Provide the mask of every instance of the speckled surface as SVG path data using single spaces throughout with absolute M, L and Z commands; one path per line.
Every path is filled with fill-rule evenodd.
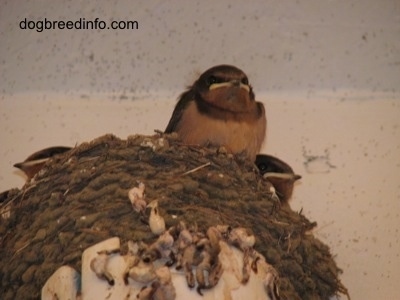
M 288 3 L 284 1 L 253 1 L 254 5 L 236 4 L 225 1 L 151 1 L 144 3 L 128 1 L 89 1 L 79 4 L 64 0 L 52 1 L 46 0 L 31 2 L 18 1 L 2 1 L 0 14 L 1 58 L 0 87 L 3 93 L 12 94 L 19 92 L 43 90 L 60 91 L 69 94 L 79 91 L 138 95 L 156 91 L 179 91 L 183 84 L 190 84 L 196 73 L 221 62 L 229 62 L 245 68 L 253 79 L 253 83 L 258 89 L 278 91 L 305 90 L 311 93 L 322 88 L 331 91 L 343 88 L 363 90 L 385 91 L 392 94 L 400 91 L 398 80 L 400 73 L 398 52 L 400 27 L 399 23 L 400 5 L 397 0 L 375 1 L 323 1 L 313 0 L 306 3 Z M 21 30 L 18 23 L 25 18 L 35 21 L 46 18 L 50 20 L 76 21 L 82 18 L 109 22 L 113 20 L 134 20 L 138 22 L 138 30 L 45 30 L 39 33 L 34 30 Z M 182 73 L 187 76 L 183 82 Z
M 111 132 L 122 138 L 134 133 L 150 134 L 154 129 L 165 129 L 177 96 L 206 68 L 219 63 L 232 63 L 247 71 L 258 99 L 266 104 L 269 126 L 265 152 L 277 155 L 289 163 L 303 178 L 296 187 L 291 204 L 319 223 L 318 236 L 330 245 L 344 271 L 342 278 L 353 299 L 400 298 L 397 283 L 400 279 L 399 263 L 400 165 L 400 41 L 400 3 L 395 0 L 379 1 L 310 1 L 298 4 L 279 1 L 256 1 L 255 5 L 231 4 L 227 1 L 176 2 L 148 1 L 144 4 L 134 4 L 130 1 L 88 1 L 78 4 L 67 1 L 3 1 L 0 5 L 0 148 L 0 190 L 23 185 L 23 176 L 11 166 L 36 150 L 53 145 L 73 145 Z M 20 30 L 18 25 L 25 17 L 29 19 L 74 20 L 81 18 L 106 20 L 138 20 L 139 30 L 46 30 L 40 33 L 33 30 Z

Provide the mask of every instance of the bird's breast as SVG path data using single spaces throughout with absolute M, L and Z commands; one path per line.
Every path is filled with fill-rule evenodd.
M 203 113 L 199 112 L 195 102 L 191 102 L 188 106 L 183 114 L 178 126 L 177 131 L 183 141 L 188 144 L 204 145 L 209 143 L 218 146 L 225 146 L 230 152 L 235 153 L 247 152 L 250 159 L 254 160 L 256 155 L 260 150 L 265 136 L 266 124 L 265 115 L 255 120 L 244 121 L 239 121 L 234 118 L 225 118 L 219 119 Z

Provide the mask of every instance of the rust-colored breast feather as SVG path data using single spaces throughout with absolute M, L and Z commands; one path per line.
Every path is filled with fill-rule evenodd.
M 204 145 L 209 143 L 214 145 L 225 146 L 231 153 L 237 153 L 246 152 L 251 160 L 255 160 L 256 155 L 260 150 L 266 134 L 266 121 L 264 108 L 262 104 L 260 106 L 263 113 L 258 117 L 247 114 L 241 114 L 240 118 L 235 114 L 226 112 L 220 114 L 224 114 L 225 118 L 214 118 L 206 114 L 200 113 L 194 100 L 187 107 L 176 129 L 176 131 L 184 142 L 191 144 Z

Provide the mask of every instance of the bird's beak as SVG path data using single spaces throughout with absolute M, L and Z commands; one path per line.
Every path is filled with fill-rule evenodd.
M 297 174 L 294 174 L 294 181 L 296 181 L 302 178 L 302 176 Z
M 232 80 L 228 82 L 217 83 L 213 83 L 215 84 L 210 85 L 209 90 L 218 89 L 216 88 L 226 87 L 237 86 L 244 89 L 248 92 L 250 92 L 250 86 L 242 83 L 238 80 Z
M 39 159 L 31 161 L 26 161 L 19 163 L 14 164 L 13 166 L 15 167 L 23 170 L 25 168 L 30 167 L 36 165 L 40 165 L 38 164 L 44 163 L 50 159 L 51 158 L 42 158 L 44 159 Z
M 263 178 L 267 179 L 270 178 L 279 178 L 283 180 L 291 180 L 296 181 L 302 178 L 300 175 L 288 173 L 280 173 L 272 172 L 268 172 L 263 175 Z

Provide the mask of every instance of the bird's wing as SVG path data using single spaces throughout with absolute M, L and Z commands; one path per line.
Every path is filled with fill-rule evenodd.
M 175 132 L 185 110 L 190 103 L 190 102 L 194 101 L 194 94 L 192 90 L 188 90 L 181 95 L 179 100 L 175 107 L 170 120 L 164 132 L 166 133 L 170 133 Z

